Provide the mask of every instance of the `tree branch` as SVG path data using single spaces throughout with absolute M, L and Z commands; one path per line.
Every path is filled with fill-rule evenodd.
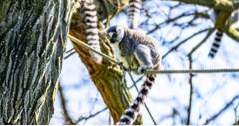
M 183 2 L 189 4 L 199 5 L 204 6 L 211 8 L 218 9 L 216 10 L 231 11 L 237 9 L 239 7 L 239 3 L 234 2 L 234 3 L 230 0 L 165 0 L 168 1 L 174 1 Z
M 233 26 L 229 26 L 227 30 L 226 28 L 226 34 L 237 42 L 239 42 L 239 31 L 236 27 L 232 25 Z

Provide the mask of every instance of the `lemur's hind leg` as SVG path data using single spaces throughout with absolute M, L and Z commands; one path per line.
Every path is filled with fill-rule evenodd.
M 139 44 L 136 48 L 134 52 L 134 54 L 140 65 L 140 66 L 137 71 L 140 74 L 144 73 L 146 71 L 144 70 L 151 69 L 153 68 L 152 58 L 151 55 L 151 51 L 149 47 L 145 45 Z

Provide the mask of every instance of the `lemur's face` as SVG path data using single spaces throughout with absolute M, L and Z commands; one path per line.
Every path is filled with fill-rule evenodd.
M 118 43 L 121 42 L 122 38 L 123 40 L 124 34 L 124 28 L 120 26 L 113 26 L 111 27 L 107 30 L 107 34 L 108 33 L 110 40 L 110 42 L 114 44 L 114 43 Z

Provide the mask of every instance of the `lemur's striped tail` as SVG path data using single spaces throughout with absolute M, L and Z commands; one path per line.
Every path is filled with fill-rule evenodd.
M 155 82 L 156 75 L 148 75 L 146 80 L 143 84 L 140 90 L 138 95 L 134 101 L 129 107 L 129 108 L 125 110 L 125 111 L 122 115 L 119 122 L 118 121 L 117 125 L 129 125 L 133 124 L 133 123 L 138 115 L 141 107 L 144 103 L 147 95 L 149 91 L 152 87 L 152 86 Z
M 130 0 L 129 3 L 128 14 L 129 18 L 129 22 L 130 26 L 129 27 L 133 29 L 136 28 L 137 28 L 138 24 L 139 17 L 140 13 L 141 5 L 141 0 Z
M 82 0 L 82 5 L 83 9 L 84 19 L 86 27 L 86 38 L 89 46 L 96 50 L 96 51 L 101 52 L 99 39 L 98 26 L 98 21 L 96 7 L 93 0 Z M 90 51 L 90 54 L 93 59 L 94 60 L 98 63 L 101 63 L 102 61 L 102 56 L 99 55 L 92 51 Z
M 211 47 L 210 51 L 208 55 L 210 58 L 214 58 L 216 54 L 217 53 L 221 43 L 221 40 L 223 36 L 223 31 L 217 29 L 215 36 L 214 41 Z

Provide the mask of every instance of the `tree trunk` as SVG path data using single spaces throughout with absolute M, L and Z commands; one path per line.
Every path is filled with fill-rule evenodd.
M 48 124 L 53 112 L 53 103 L 57 89 L 57 83 L 62 64 L 62 58 L 65 46 L 65 42 L 67 35 L 71 10 L 73 3 L 69 0 L 1 0 L 0 3 L 0 124 Z

